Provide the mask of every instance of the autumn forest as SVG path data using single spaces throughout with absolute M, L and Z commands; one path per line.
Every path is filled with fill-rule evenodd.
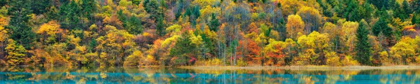
M 301 65 L 349 66 L 358 65 L 379 66 L 396 65 L 420 65 L 420 0 L 0 0 L 0 66 L 38 66 L 42 67 L 57 66 L 86 66 L 90 67 L 121 66 L 214 66 L 278 66 Z

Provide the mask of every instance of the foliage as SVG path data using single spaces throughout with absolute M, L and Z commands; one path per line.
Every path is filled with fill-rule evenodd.
M 371 65 L 371 46 L 369 42 L 368 41 L 368 30 L 367 30 L 365 25 L 361 22 L 360 21 L 356 36 L 357 37 L 356 50 L 355 48 L 356 54 L 356 59 L 362 64 L 367 65 Z
M 228 65 L 251 66 L 255 65 L 270 66 L 299 65 L 323 65 L 334 66 L 365 65 L 389 65 L 420 64 L 420 42 L 419 38 L 420 8 L 419 0 L 35 0 L 0 0 L 0 65 L 15 66 L 25 65 L 34 66 L 87 66 L 91 67 L 98 66 L 102 67 L 113 66 L 151 66 L 156 65 L 171 66 L 194 65 Z

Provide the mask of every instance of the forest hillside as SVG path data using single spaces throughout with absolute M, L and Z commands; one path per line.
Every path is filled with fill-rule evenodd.
M 23 65 L 38 66 L 153 66 L 208 65 L 216 66 L 220 65 L 249 66 L 319 65 L 340 66 L 363 65 L 383 66 L 390 65 L 413 65 L 420 64 L 420 0 L 0 0 L 0 66 L 19 66 Z

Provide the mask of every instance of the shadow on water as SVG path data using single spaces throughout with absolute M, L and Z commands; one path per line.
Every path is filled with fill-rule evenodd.
M 282 69 L 276 70 L 195 70 L 161 67 L 163 68 L 146 68 L 124 67 L 89 68 L 88 67 L 74 68 L 58 67 L 50 68 L 28 67 L 4 67 L 0 69 L 0 84 L 15 83 L 42 83 L 40 84 L 49 83 L 99 83 L 209 83 L 224 84 L 228 83 L 253 84 L 255 83 L 260 84 L 286 83 L 290 83 L 294 84 L 299 83 L 370 83 L 378 84 L 377 83 L 420 83 L 420 70 L 280 70 Z

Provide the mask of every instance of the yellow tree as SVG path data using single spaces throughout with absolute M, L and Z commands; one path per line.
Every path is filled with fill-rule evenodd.
M 400 42 L 399 42 L 391 48 L 390 47 L 391 56 L 394 60 L 393 61 L 397 62 L 399 64 L 401 63 L 408 64 L 414 61 L 415 60 L 414 55 L 415 57 L 415 46 L 419 44 L 410 44 L 412 43 L 410 42 L 414 40 L 409 37 L 403 37 Z
M 7 37 L 8 39 L 7 29 L 6 29 L 2 26 L 0 26 L 0 45 L 1 43 L 0 47 L 1 53 L 0 51 L 0 56 L 4 57 L 3 56 L 7 53 L 4 52 L 4 48 L 6 43 Z
M 302 33 L 305 26 L 304 23 L 299 15 L 289 15 L 287 20 L 286 29 L 287 33 L 288 31 L 288 37 L 292 38 L 293 39 L 298 37 L 298 33 Z
M 282 13 L 286 15 L 295 14 L 296 10 L 298 10 L 303 6 L 304 6 L 300 0 L 282 0 L 281 2 L 280 0 L 282 11 Z
M 303 52 L 300 57 L 302 57 L 296 61 L 307 61 L 306 63 L 304 62 L 302 63 L 304 64 L 308 63 L 308 62 L 312 64 L 324 64 L 325 60 L 324 54 L 322 53 L 326 52 L 330 52 L 329 43 L 329 41 L 328 34 L 321 34 L 315 31 L 313 32 L 307 36 L 305 35 L 299 37 L 298 42 L 300 46 L 300 49 L 305 52 Z
M 305 30 L 307 34 L 313 31 L 318 31 L 319 27 L 323 26 L 321 25 L 323 20 L 322 16 L 318 10 L 312 7 L 307 7 L 305 6 L 301 8 L 300 9 L 297 13 L 297 15 L 300 15 L 305 24 Z
M 347 54 L 353 54 L 352 50 L 353 51 L 354 50 L 356 42 L 356 31 L 358 27 L 359 24 L 357 22 L 353 22 L 347 21 L 348 22 L 344 22 L 343 27 L 342 25 L 341 32 L 339 32 L 343 34 L 340 38 L 341 41 L 339 42 L 345 42 L 341 44 L 345 44 L 344 46 L 345 48 L 343 49 L 347 50 Z
M 7 53 L 6 60 L 6 61 L 9 66 L 13 66 L 20 65 L 24 62 L 25 55 L 26 53 L 26 49 L 21 45 L 17 44 L 14 40 L 10 39 L 8 41 L 7 47 L 5 48 Z
M 42 35 L 41 40 L 43 42 L 45 41 L 47 43 L 55 41 L 56 35 L 56 33 L 59 33 L 60 25 L 55 21 L 51 21 L 49 22 L 44 24 L 39 27 L 38 31 L 36 31 L 37 34 L 41 34 Z

